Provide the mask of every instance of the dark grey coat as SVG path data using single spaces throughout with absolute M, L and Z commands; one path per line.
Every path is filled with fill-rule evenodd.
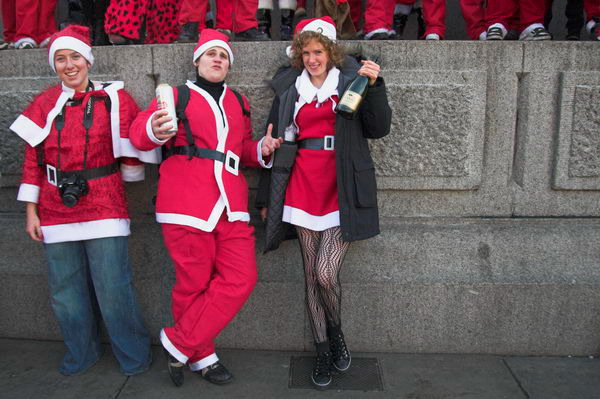
M 359 115 L 353 120 L 347 120 L 337 114 L 335 132 L 336 167 L 340 220 L 343 240 L 348 242 L 370 238 L 380 233 L 377 200 L 377 191 L 374 166 L 366 138 L 380 138 L 389 134 L 391 122 L 391 109 L 388 103 L 384 82 L 380 77 L 376 84 L 369 89 L 359 111 Z M 295 85 L 295 81 L 302 71 L 289 67 L 284 67 L 277 72 L 272 81 L 272 86 L 276 94 L 269 117 L 269 123 L 274 123 L 273 136 L 285 137 L 285 128 L 292 123 L 294 108 L 298 95 Z M 338 89 L 340 95 L 354 78 L 360 66 L 354 58 L 346 57 L 340 75 Z M 255 205 L 259 208 L 268 206 L 268 202 L 270 186 L 269 181 L 270 175 L 267 169 L 262 172 Z

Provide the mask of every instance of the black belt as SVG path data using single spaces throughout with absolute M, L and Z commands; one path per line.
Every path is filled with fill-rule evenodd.
M 326 136 L 323 138 L 309 138 L 298 141 L 298 149 L 324 150 L 334 150 L 335 146 L 334 144 L 335 140 L 334 136 Z
M 190 155 L 187 150 L 191 150 L 191 155 L 195 157 L 202 158 L 210 159 L 221 162 L 225 162 L 226 156 L 223 152 L 206 148 L 203 148 L 194 146 L 190 148 L 186 146 L 176 146 L 171 148 L 167 147 L 167 156 L 174 155 Z
M 183 155 L 209 159 L 224 163 L 225 170 L 237 176 L 238 174 L 240 158 L 230 150 L 226 154 L 216 150 L 192 146 L 175 146 L 170 148 L 169 147 L 165 148 L 166 152 L 165 159 L 172 155 Z
M 77 175 L 87 180 L 91 180 L 100 178 L 114 174 L 119 171 L 119 165 L 118 161 L 113 162 L 113 163 L 99 167 L 90 169 L 75 170 L 69 171 L 58 170 L 53 166 L 49 164 L 45 164 L 45 168 L 48 180 L 51 184 L 56 185 L 65 178 L 67 178 L 72 175 Z

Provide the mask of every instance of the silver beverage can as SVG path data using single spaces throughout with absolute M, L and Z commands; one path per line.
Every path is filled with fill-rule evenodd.
M 174 97 L 173 93 L 173 89 L 170 85 L 166 84 L 159 84 L 156 89 L 157 106 L 159 110 L 165 109 L 168 113 L 167 117 L 168 116 L 172 118 L 172 120 L 164 124 L 172 125 L 171 129 L 167 132 L 172 133 L 178 131 L 178 121 L 176 115 Z

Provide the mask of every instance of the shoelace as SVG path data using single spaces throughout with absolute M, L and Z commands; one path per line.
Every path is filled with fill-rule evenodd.
M 344 357 L 344 358 L 348 356 L 348 352 L 343 335 L 339 334 L 331 338 L 334 355 L 336 357 Z
M 316 375 L 321 374 L 329 374 L 330 368 L 330 354 L 326 352 L 322 353 L 318 353 L 317 355 L 315 368 L 314 370 Z

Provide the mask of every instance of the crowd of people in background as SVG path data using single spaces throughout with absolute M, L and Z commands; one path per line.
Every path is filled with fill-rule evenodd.
M 0 49 L 27 49 L 47 46 L 49 38 L 55 31 L 71 24 L 81 24 L 91 27 L 93 45 L 189 42 L 196 42 L 200 31 L 206 28 L 215 28 L 236 41 L 290 40 L 296 23 L 307 16 L 307 0 L 216 0 L 215 10 L 211 10 L 209 0 L 0 0 L 4 31 Z M 328 15 L 335 20 L 340 38 L 375 40 L 411 39 L 443 40 L 446 33 L 446 0 L 315 0 L 314 9 L 318 17 Z M 469 38 L 473 40 L 552 40 L 548 27 L 552 18 L 552 0 L 459 0 Z M 600 40 L 600 0 L 567 0 L 565 9 L 567 40 L 580 40 L 583 26 L 592 40 Z M 417 33 L 413 38 L 404 33 L 410 15 L 416 15 Z M 272 11 L 278 7 L 278 14 Z M 276 15 L 280 21 L 273 21 Z

